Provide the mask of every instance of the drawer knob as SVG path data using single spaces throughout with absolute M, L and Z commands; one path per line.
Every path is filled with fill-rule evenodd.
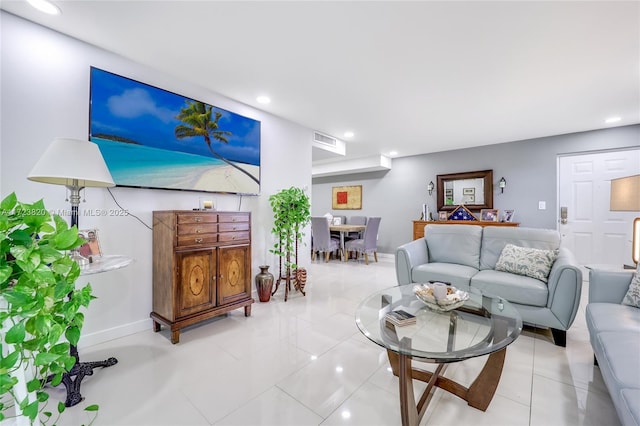
M 197 233 L 201 233 L 202 232 L 201 228 L 196 228 L 195 232 Z
M 203 242 L 203 238 L 196 238 L 195 241 L 197 243 L 201 243 Z
M 201 222 L 202 220 L 202 218 L 200 217 L 195 217 L 195 221 L 197 222 Z

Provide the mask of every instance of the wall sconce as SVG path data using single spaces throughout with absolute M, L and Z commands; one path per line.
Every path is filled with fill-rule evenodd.
M 502 177 L 499 182 L 499 186 L 501 190 L 501 193 L 503 193 L 506 186 L 506 181 L 504 177 Z
M 434 184 L 431 180 L 427 186 L 428 192 L 430 196 L 431 196 L 434 189 Z

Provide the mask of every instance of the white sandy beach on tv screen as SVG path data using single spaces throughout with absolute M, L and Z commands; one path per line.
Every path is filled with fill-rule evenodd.
M 202 173 L 194 186 L 195 190 L 211 191 L 214 187 L 216 192 L 259 193 L 259 185 L 245 174 L 231 165 L 224 165 L 215 167 Z M 259 167 L 245 164 L 238 164 L 239 167 L 248 172 L 253 176 L 259 178 Z

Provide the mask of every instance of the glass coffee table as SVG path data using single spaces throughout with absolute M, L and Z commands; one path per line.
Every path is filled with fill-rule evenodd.
M 484 294 L 477 289 L 467 288 L 460 289 L 469 293 L 469 299 L 457 309 L 445 312 L 432 310 L 414 295 L 413 284 L 389 288 L 372 294 L 359 305 L 356 311 L 356 323 L 361 332 L 370 340 L 386 349 L 393 374 L 399 377 L 400 403 L 402 425 L 418 425 L 423 416 L 436 388 L 441 388 L 467 401 L 469 405 L 485 412 L 492 399 L 500 379 L 506 354 L 506 347 L 518 337 L 522 330 L 522 320 L 516 309 L 504 299 Z M 489 354 L 487 361 L 477 377 L 468 388 L 442 375 L 449 364 Z M 395 326 L 385 320 L 385 315 L 392 310 L 403 310 L 416 316 L 416 324 L 402 326 Z M 413 386 L 413 379 L 428 383 L 416 406 Z M 412 367 L 412 361 L 417 361 L 437 364 L 435 371 L 431 372 Z

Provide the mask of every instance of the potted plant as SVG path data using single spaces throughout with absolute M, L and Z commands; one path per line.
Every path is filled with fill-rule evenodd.
M 85 317 L 79 308 L 86 307 L 93 298 L 89 284 L 81 288 L 76 288 L 75 283 L 80 274 L 80 267 L 70 257 L 66 251 L 79 247 L 84 241 L 78 237 L 77 229 L 69 227 L 64 219 L 47 211 L 42 200 L 29 204 L 19 202 L 13 192 L 0 203 L 0 331 L 0 422 L 12 413 L 29 419 L 30 423 L 46 422 L 53 415 L 46 408 L 49 395 L 44 387 L 49 383 L 53 386 L 60 384 L 65 373 L 69 372 L 78 359 L 70 353 L 70 345 L 77 345 Z M 61 401 L 57 408 L 58 415 L 64 411 L 65 405 Z M 84 410 L 96 411 L 98 407 L 93 404 Z
M 285 279 L 287 283 L 285 294 L 285 300 L 290 281 L 292 280 L 292 270 L 298 270 L 298 255 L 297 250 L 299 240 L 304 236 L 303 229 L 310 221 L 311 214 L 309 198 L 302 189 L 294 187 L 290 187 L 270 196 L 269 201 L 274 214 L 274 224 L 271 232 L 276 236 L 276 242 L 270 252 L 280 257 L 280 265 L 279 276 L 276 286 L 276 290 L 281 279 Z M 282 276 L 282 266 L 283 260 L 286 271 L 286 275 Z

